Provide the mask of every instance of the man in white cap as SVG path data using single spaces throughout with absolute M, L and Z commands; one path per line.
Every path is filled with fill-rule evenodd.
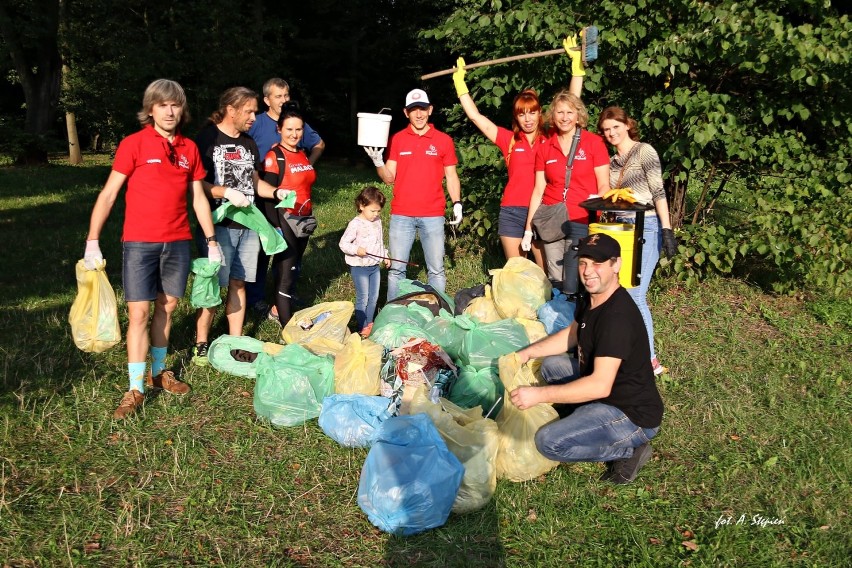
M 443 181 L 446 177 L 446 190 L 453 204 L 453 219 L 449 224 L 458 225 L 462 219 L 460 183 L 456 169 L 457 159 L 453 140 L 446 134 L 437 130 L 429 121 L 433 108 L 426 93 L 419 88 L 407 93 L 404 112 L 410 124 L 391 138 L 385 163 L 381 148 L 365 148 L 377 169 L 378 175 L 384 183 L 393 185 L 389 231 L 390 256 L 394 259 L 389 270 L 387 300 L 391 300 L 398 295 L 398 282 L 406 276 L 406 267 L 415 238 L 419 235 L 427 267 L 428 283 L 439 292 L 445 292 L 446 278 L 444 266 L 444 215 L 446 204 L 444 196 Z

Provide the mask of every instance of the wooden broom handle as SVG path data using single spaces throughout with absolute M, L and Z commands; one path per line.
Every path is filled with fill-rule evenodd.
M 563 48 L 527 54 L 518 55 L 500 58 L 492 60 L 484 61 L 465 65 L 465 69 L 470 69 L 497 64 L 504 63 L 531 58 L 562 54 L 566 53 L 564 48 Z M 451 74 L 456 71 L 456 67 L 443 70 L 420 76 L 420 80 L 426 80 L 437 77 Z

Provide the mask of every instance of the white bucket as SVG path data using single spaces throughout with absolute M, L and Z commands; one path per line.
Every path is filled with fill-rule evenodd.
M 358 113 L 358 132 L 357 141 L 358 145 L 368 147 L 387 147 L 389 135 L 390 123 L 392 118 L 391 115 L 367 113 Z

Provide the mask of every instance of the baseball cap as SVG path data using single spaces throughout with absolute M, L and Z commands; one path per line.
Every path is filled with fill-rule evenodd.
M 421 89 L 414 89 L 408 93 L 406 97 L 405 108 L 408 109 L 416 107 L 427 107 L 431 105 L 426 92 Z
M 580 240 L 577 252 L 577 257 L 589 257 L 596 261 L 600 262 L 614 258 L 620 257 L 621 251 L 619 243 L 613 238 L 608 235 L 601 233 L 594 233 L 585 238 Z

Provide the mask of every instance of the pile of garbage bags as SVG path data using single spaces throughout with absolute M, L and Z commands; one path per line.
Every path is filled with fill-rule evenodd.
M 348 325 L 355 308 L 351 302 L 321 303 L 296 313 L 281 332 L 285 346 L 223 335 L 210 345 L 210 363 L 219 371 L 255 378 L 254 407 L 257 415 L 277 426 L 293 426 L 316 417 L 323 432 L 343 446 L 370 448 L 359 478 L 358 503 L 373 524 L 388 533 L 410 535 L 443 525 L 451 513 L 462 514 L 483 508 L 493 496 L 498 478 L 519 481 L 534 479 L 558 465 L 539 454 L 533 441 L 537 429 L 559 416 L 547 403 L 520 411 L 505 394 L 518 386 L 541 384 L 536 360 L 521 364 L 514 352 L 573 322 L 573 304 L 553 289 L 542 269 L 524 258 L 511 258 L 503 268 L 490 271 L 491 283 L 458 292 L 459 311 L 453 299 L 417 281 L 402 280 L 399 297 L 385 305 L 376 318 L 369 340 L 349 332 Z

